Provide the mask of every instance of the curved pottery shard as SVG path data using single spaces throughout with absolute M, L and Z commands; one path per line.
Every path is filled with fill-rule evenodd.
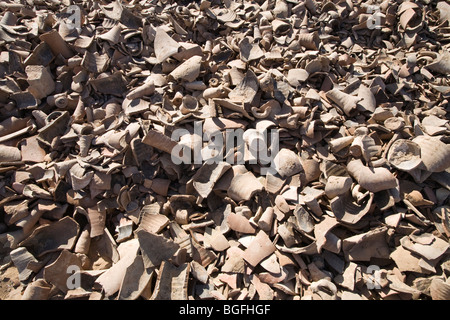
M 212 191 L 215 184 L 226 171 L 231 168 L 231 165 L 225 162 L 215 163 L 211 164 L 205 163 L 196 173 L 192 178 L 192 186 L 198 193 L 202 198 L 207 198 L 211 191 Z M 188 185 L 190 184 L 188 181 Z
M 38 141 L 46 145 L 50 146 L 54 138 L 61 136 L 63 136 L 67 129 L 70 119 L 70 113 L 66 111 L 60 112 L 56 111 L 50 114 L 49 114 L 45 121 L 46 121 L 46 126 L 40 129 L 39 133 L 37 137 Z
M 139 229 L 135 232 L 139 241 L 139 245 L 142 253 L 145 268 L 157 267 L 164 261 L 169 259 L 173 257 L 173 256 L 180 247 L 180 246 L 171 240 L 165 238 L 165 237 L 153 234 L 142 229 Z
M 329 91 L 326 93 L 326 97 L 330 99 L 335 103 L 344 111 L 347 116 L 354 116 L 357 110 L 357 105 L 362 99 L 361 97 L 357 97 L 344 93 L 337 89 L 332 89 L 334 90 Z
M 432 63 L 427 65 L 426 68 L 431 69 L 429 70 L 433 71 L 446 75 L 450 73 L 450 52 L 446 51 L 445 51 L 439 56 L 438 60 Z
M 184 80 L 188 82 L 193 82 L 199 76 L 201 67 L 202 57 L 200 56 L 193 56 L 184 62 L 172 71 L 169 75 L 172 77 L 176 80 Z
M 351 178 L 350 177 L 338 176 L 332 176 L 327 179 L 327 181 L 325 187 L 325 192 L 326 196 L 330 199 L 332 199 L 335 197 L 345 193 L 350 190 L 351 186 L 353 182 Z
M 154 43 L 155 54 L 157 59 L 157 62 L 160 63 L 164 61 L 171 56 L 177 53 L 180 47 L 180 45 L 174 40 L 161 28 L 157 28 Z
M 152 278 L 154 273 L 152 268 L 146 269 L 143 263 L 143 259 L 141 255 L 137 255 L 134 260 L 132 264 L 128 266 L 119 291 L 119 300 L 136 300 L 142 293 L 148 285 Z
M 433 300 L 450 300 L 450 284 L 445 282 L 444 281 L 443 279 L 439 278 L 434 278 L 431 282 L 431 284 L 429 288 L 430 290 L 430 294 Z
M 262 191 L 263 186 L 259 180 L 254 176 L 252 172 L 245 172 L 247 173 L 235 175 L 232 180 L 228 192 L 228 196 L 234 200 L 238 202 L 244 200 L 248 201 L 256 192 Z
M 333 199 L 330 204 L 332 211 L 339 222 L 344 222 L 350 224 L 355 224 L 360 221 L 363 217 L 371 211 L 374 194 L 370 193 L 369 199 L 364 202 L 365 203 L 359 204 L 355 203 L 355 202 L 349 191 L 343 195 L 341 195 Z
M 44 278 L 47 282 L 52 284 L 65 293 L 67 293 L 68 289 L 68 285 L 70 281 L 69 277 L 71 276 L 71 272 L 64 272 L 70 268 L 68 267 L 76 266 L 81 271 L 81 262 L 79 257 L 75 254 L 67 250 L 63 250 L 57 259 L 51 264 L 45 267 L 44 272 Z
M 257 43 L 250 43 L 250 38 L 246 37 L 239 43 L 240 55 L 241 59 L 246 62 L 259 59 L 263 57 L 264 53 Z
M 387 159 L 391 165 L 395 167 L 400 170 L 406 171 L 413 170 L 421 164 L 421 150 L 420 146 L 416 143 L 412 141 L 401 139 L 394 141 L 389 150 L 387 155 Z
M 369 261 L 373 258 L 388 259 L 390 254 L 390 250 L 386 241 L 387 226 L 381 228 L 375 229 L 362 234 L 360 234 L 347 238 L 343 240 L 343 247 L 342 247 L 346 260 L 353 261 Z
M 21 152 L 18 148 L 1 145 L 0 148 L 0 163 L 3 162 L 8 162 L 21 161 Z
M 254 73 L 250 69 L 245 75 L 241 83 L 229 93 L 229 97 L 232 102 L 241 103 L 251 103 L 255 97 L 257 92 L 259 88 L 259 84 L 258 79 Z
M 359 98 L 363 99 L 358 103 L 365 111 L 374 112 L 377 104 L 376 103 L 376 99 L 375 97 L 369 88 L 363 85 L 362 84 L 359 88 L 358 95 Z
M 421 158 L 423 165 L 424 169 L 430 172 L 441 172 L 445 170 L 450 167 L 450 145 L 448 145 L 443 142 L 438 138 L 426 136 L 419 136 L 411 140 L 415 143 L 418 144 L 421 150 Z
M 276 249 L 272 242 L 265 232 L 261 230 L 256 236 L 244 252 L 243 257 L 250 265 L 254 267 L 259 264 L 262 260 L 272 254 Z
M 364 166 L 361 160 L 353 160 L 348 163 L 347 168 L 349 173 L 355 178 L 362 188 L 368 191 L 372 192 L 376 192 L 393 188 L 397 187 L 398 183 L 397 179 L 388 169 L 381 167 L 374 168 L 370 167 Z
M 27 239 L 20 243 L 20 246 L 28 247 L 35 257 L 40 257 L 47 253 L 66 249 L 71 250 L 75 244 L 80 228 L 77 222 L 70 217 L 64 217 L 64 218 L 52 224 L 38 227 L 33 232 Z
M 281 177 L 289 177 L 293 175 L 302 171 L 302 166 L 300 161 L 300 157 L 294 152 L 291 150 L 283 148 L 277 154 L 274 159 L 275 169 Z

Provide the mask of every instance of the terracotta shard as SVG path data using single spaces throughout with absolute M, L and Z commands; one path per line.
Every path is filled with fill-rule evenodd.
M 193 56 L 184 62 L 176 68 L 169 74 L 173 79 L 178 80 L 183 80 L 189 82 L 195 81 L 199 75 L 200 73 L 201 68 L 202 58 L 201 56 Z
M 160 214 L 160 205 L 157 203 L 145 206 L 141 209 L 141 220 L 139 226 L 148 232 L 158 234 L 169 224 L 170 220 L 164 215 Z
M 245 172 L 247 173 L 235 175 L 231 181 L 231 183 L 227 193 L 234 201 L 249 200 L 257 192 L 262 190 L 263 186 L 259 180 L 254 176 L 252 172 Z
M 79 232 L 79 226 L 77 222 L 70 217 L 64 217 L 64 218 L 52 224 L 38 227 L 33 232 L 27 239 L 23 241 L 20 245 L 29 248 L 33 255 L 40 257 L 47 253 L 63 250 L 71 250 L 75 244 L 75 242 Z
M 103 234 L 104 232 L 105 225 L 106 219 L 106 212 L 104 211 L 99 211 L 93 208 L 88 208 L 87 211 L 89 219 L 90 225 L 90 237 L 93 238 Z
M 254 267 L 258 265 L 264 258 L 275 252 L 275 247 L 270 239 L 264 231 L 259 231 L 254 239 L 249 246 L 244 252 L 244 256 L 243 257 L 250 265 Z
M 229 213 L 227 217 L 227 222 L 231 230 L 238 231 L 236 232 L 251 234 L 255 233 L 256 229 L 249 221 L 248 219 L 241 215 L 240 215 L 233 213 Z

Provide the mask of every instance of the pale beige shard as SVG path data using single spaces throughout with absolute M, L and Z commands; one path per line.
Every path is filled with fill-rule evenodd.
M 430 294 L 433 300 L 450 300 L 450 285 L 447 280 L 447 282 L 446 282 L 441 278 L 434 278 L 431 282 L 429 289 L 430 290 Z
M 396 188 L 398 184 L 397 178 L 387 169 L 383 167 L 372 167 L 364 166 L 361 160 L 353 160 L 348 163 L 347 168 L 350 174 L 357 180 L 361 187 L 371 192 L 376 192 L 393 188 Z
M 448 74 L 450 71 L 450 54 L 448 51 L 444 50 L 438 57 L 435 61 L 425 66 L 430 70 L 439 73 L 444 74 Z
M 364 200 L 359 203 L 353 197 L 350 192 L 345 193 L 345 194 L 335 197 L 330 203 L 332 211 L 338 221 L 350 224 L 354 224 L 358 223 L 361 219 L 373 209 L 372 204 L 374 196 L 373 192 L 369 196 L 369 198 Z
M 338 225 L 338 221 L 334 218 L 327 216 L 325 216 L 323 220 L 319 223 L 314 226 L 314 235 L 316 239 L 316 243 L 318 252 L 321 253 L 322 249 L 322 247 L 326 244 L 327 240 L 327 235 L 332 229 Z
M 254 240 L 250 244 L 248 248 L 244 251 L 244 255 L 243 257 L 250 265 L 254 267 L 258 265 L 262 260 L 274 252 L 275 252 L 276 248 L 275 247 L 270 239 L 264 231 L 259 231 Z
M 171 56 L 177 53 L 181 45 L 171 37 L 161 28 L 157 28 L 154 42 L 154 46 L 156 58 L 158 63 L 160 63 L 164 61 Z
M 173 149 L 179 144 L 173 140 L 169 137 L 155 130 L 149 130 L 142 142 L 151 146 L 167 153 L 171 154 Z M 174 155 L 177 156 L 179 155 Z
M 245 217 L 244 216 L 233 213 L 229 213 L 227 219 L 227 223 L 231 230 L 233 230 L 242 233 L 250 234 L 254 234 L 256 231 L 256 227 L 251 224 L 249 220 Z
M 190 271 L 193 277 L 199 281 L 205 284 L 208 282 L 209 275 L 207 270 L 199 263 L 195 261 L 191 261 L 190 264 Z
M 327 181 L 325 187 L 325 193 L 328 198 L 331 199 L 335 198 L 337 196 L 344 194 L 348 191 L 349 191 L 353 182 L 351 178 L 350 177 L 338 176 L 332 176 L 327 179 Z
M 190 192 L 190 187 L 191 182 L 193 187 L 202 198 L 207 198 L 213 189 L 216 183 L 224 174 L 227 170 L 231 168 L 231 164 L 222 161 L 217 163 L 216 162 L 212 164 L 204 163 L 201 168 L 197 170 L 197 171 L 192 178 L 188 183 L 187 187 L 187 191 Z
M 228 94 L 228 96 L 232 102 L 237 103 L 251 103 L 255 97 L 258 91 L 259 87 L 259 83 L 257 78 L 253 71 L 249 70 L 245 75 L 241 82 Z
M 183 80 L 188 82 L 192 82 L 196 80 L 200 73 L 202 62 L 202 56 L 193 56 L 184 62 L 176 68 L 169 74 L 173 79 L 178 80 Z
M 356 263 L 350 262 L 349 263 L 345 269 L 344 273 L 342 275 L 338 275 L 334 278 L 334 282 L 339 285 L 350 290 L 350 291 L 354 291 L 355 287 L 356 278 L 356 273 L 358 266 Z
M 439 138 L 426 136 L 419 136 L 411 140 L 420 146 L 421 152 L 421 158 L 424 169 L 430 172 L 440 172 L 445 170 L 450 167 L 450 146 L 440 140 Z
M 64 58 L 68 59 L 72 57 L 74 55 L 68 44 L 66 43 L 56 30 L 53 30 L 43 34 L 38 38 L 43 41 L 48 45 L 55 56 L 59 54 L 61 54 Z
M 120 259 L 114 264 L 105 272 L 98 277 L 94 282 L 101 286 L 106 296 L 110 296 L 114 294 L 119 291 L 122 282 L 126 274 L 127 269 L 134 261 L 136 256 L 139 249 L 139 243 L 137 239 L 134 239 L 120 244 L 118 248 L 120 255 Z
M 270 255 L 262 261 L 260 262 L 260 266 L 264 268 L 266 270 L 274 274 L 278 274 L 281 270 L 280 265 L 278 261 L 277 257 L 278 256 L 274 253 Z
M 326 93 L 327 98 L 328 98 L 338 105 L 345 113 L 348 116 L 354 116 L 357 111 L 357 103 L 359 103 L 363 98 L 358 97 L 347 94 L 337 89 L 334 89 Z
M 373 258 L 382 258 L 387 259 L 389 256 L 389 249 L 388 245 L 386 241 L 386 237 L 387 227 L 381 227 L 370 231 L 347 238 L 343 240 L 342 248 L 345 256 L 351 261 L 369 261 Z
M 235 246 L 228 248 L 227 252 L 227 258 L 224 265 L 223 265 L 221 269 L 223 272 L 244 273 L 245 266 L 245 262 L 243 258 L 244 252 L 243 250 Z
M 52 286 L 43 279 L 38 279 L 38 280 L 31 282 L 26 288 L 22 295 L 21 300 L 44 300 L 48 299 L 49 296 L 52 288 Z
M 257 275 L 252 275 L 251 280 L 252 283 L 255 287 L 256 293 L 257 291 L 260 300 L 273 300 L 274 296 L 274 292 L 268 284 L 261 282 Z
M 252 172 L 245 172 L 247 173 L 235 175 L 231 181 L 231 183 L 227 193 L 232 199 L 236 201 L 249 200 L 253 197 L 254 194 L 262 190 L 263 186 L 260 181 L 256 178 Z
M 216 229 L 208 228 L 207 229 L 206 227 L 204 236 L 209 238 L 208 239 L 210 244 L 213 250 L 218 251 L 223 251 L 229 248 L 230 246 L 226 238 L 221 232 Z
M 435 260 L 441 257 L 450 247 L 450 245 L 445 241 L 430 234 L 429 235 L 432 239 L 431 243 L 427 243 L 425 244 L 419 243 L 417 238 L 411 238 L 406 236 L 401 239 L 400 242 L 403 247 L 416 254 L 419 255 L 428 260 Z M 423 236 L 427 234 L 422 234 Z
M 300 157 L 294 152 L 291 150 L 283 148 L 276 155 L 274 159 L 275 169 L 281 177 L 289 177 L 293 175 L 302 171 L 302 166 L 300 161 Z
M 144 268 L 143 259 L 141 255 L 137 255 L 132 263 L 128 267 L 122 281 L 118 295 L 118 300 L 134 300 L 138 299 L 149 284 L 154 274 L 154 270 L 152 268 L 148 269 Z
M 250 38 L 246 37 L 241 41 L 239 45 L 240 55 L 241 59 L 245 62 L 248 62 L 262 58 L 264 55 L 264 53 L 257 43 L 252 43 L 250 42 Z
M 418 167 L 422 163 L 421 156 L 421 150 L 420 146 L 416 143 L 412 141 L 403 139 L 399 139 L 394 142 L 390 147 L 387 156 L 388 162 L 397 168 L 404 171 L 409 171 L 414 169 Z
M 21 161 L 21 152 L 18 148 L 5 146 L 2 145 L 1 147 L 0 156 L 0 162 L 8 162 Z
M 51 72 L 46 68 L 42 66 L 30 66 L 32 65 L 26 67 L 27 81 L 29 85 L 28 90 L 37 99 L 42 99 L 54 92 L 55 88 L 55 83 L 52 76 Z

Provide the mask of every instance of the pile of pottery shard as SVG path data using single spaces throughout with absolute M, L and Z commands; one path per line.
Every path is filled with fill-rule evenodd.
M 450 128 L 449 124 L 450 72 L 450 5 L 445 1 L 274 0 L 124 1 L 17 0 L 0 2 L 0 247 L 1 269 L 18 268 L 22 299 L 216 299 L 227 300 L 426 299 L 450 299 Z M 272 161 L 255 156 L 263 143 Z M 229 134 L 243 133 L 243 138 L 227 140 Z M 237 145 L 218 145 L 220 139 Z

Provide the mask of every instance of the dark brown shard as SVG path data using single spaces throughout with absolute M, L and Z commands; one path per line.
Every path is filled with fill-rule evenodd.
M 111 75 L 101 75 L 95 79 L 88 81 L 94 88 L 97 92 L 105 94 L 109 94 L 117 96 L 121 96 L 127 91 L 126 82 L 121 72 L 117 72 Z
M 81 262 L 77 255 L 67 250 L 63 250 L 57 259 L 51 264 L 45 267 L 44 272 L 44 279 L 49 283 L 53 284 L 60 290 L 65 293 L 70 290 L 77 288 L 76 274 L 81 270 Z
M 153 295 L 152 294 L 151 300 L 187 300 L 188 298 L 187 290 L 188 284 L 188 280 L 190 268 L 189 264 L 185 263 L 176 268 L 173 264 L 164 261 L 161 264 L 158 277 Z
M 52 224 L 41 226 L 35 229 L 31 235 L 25 240 L 20 243 L 20 246 L 27 247 L 34 256 L 40 257 L 47 253 L 66 249 L 67 250 L 71 250 L 75 244 L 76 239 L 80 228 L 77 222 L 68 216 Z
M 153 234 L 142 229 L 135 230 L 135 232 L 139 241 L 139 245 L 141 249 L 142 254 L 145 268 L 157 267 L 164 261 L 166 261 L 173 257 L 180 247 L 179 245 L 168 239 L 163 236 Z

